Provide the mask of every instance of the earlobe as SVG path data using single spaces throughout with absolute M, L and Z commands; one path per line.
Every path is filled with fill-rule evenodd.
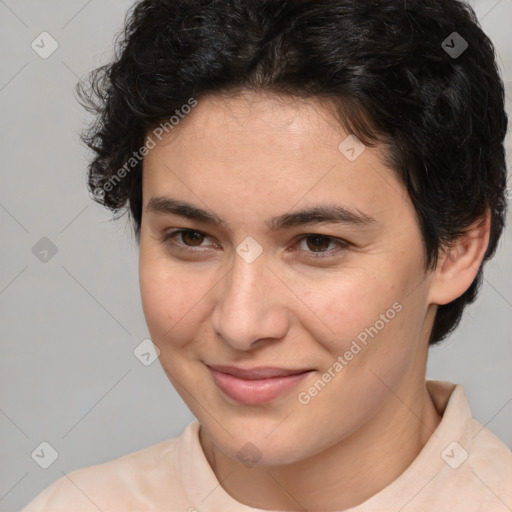
M 442 305 L 447 304 L 458 298 L 469 288 L 476 276 L 488 246 L 491 220 L 490 212 L 488 209 L 485 214 L 471 225 L 468 230 L 448 247 L 442 249 L 436 269 L 433 273 L 429 295 L 430 304 Z

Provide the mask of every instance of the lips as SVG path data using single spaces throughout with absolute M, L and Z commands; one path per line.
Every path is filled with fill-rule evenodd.
M 271 367 L 260 367 L 249 369 L 245 369 L 229 366 L 216 365 L 214 366 L 208 366 L 215 383 L 222 392 L 234 401 L 248 405 L 258 405 L 269 402 L 284 394 L 309 375 L 314 370 L 308 369 L 287 369 Z
M 287 369 L 272 367 L 257 367 L 250 369 L 243 369 L 231 366 L 211 365 L 209 368 L 241 379 L 250 380 L 264 379 L 269 378 L 282 377 L 286 377 L 291 375 L 295 375 L 311 371 L 311 369 Z

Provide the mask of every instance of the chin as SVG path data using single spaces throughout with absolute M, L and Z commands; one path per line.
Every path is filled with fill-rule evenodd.
M 327 447 L 311 445 L 312 437 L 308 427 L 304 422 L 297 424 L 290 423 L 291 418 L 283 421 L 292 409 L 276 418 L 261 418 L 242 416 L 227 420 L 225 415 L 221 427 L 214 421 L 201 422 L 205 429 L 213 439 L 216 448 L 220 450 L 227 456 L 247 466 L 277 466 L 295 463 L 305 458 L 321 451 Z

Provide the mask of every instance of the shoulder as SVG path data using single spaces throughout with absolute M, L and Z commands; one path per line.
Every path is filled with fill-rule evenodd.
M 512 451 L 493 433 L 473 418 L 470 428 L 469 460 L 472 472 L 477 479 L 484 485 L 503 498 L 506 503 L 512 505 Z
M 498 437 L 473 417 L 463 387 L 452 383 L 440 381 L 427 381 L 428 389 L 438 411 L 442 415 L 442 419 L 430 441 L 430 449 L 425 450 L 425 468 L 431 467 L 436 477 L 428 487 L 439 502 L 455 499 L 461 510 L 471 510 L 499 512 L 512 510 L 512 452 Z
M 40 493 L 24 508 L 22 512 L 73 512 L 95 512 L 99 510 L 120 511 L 134 510 L 134 505 L 139 499 L 142 505 L 147 504 L 147 497 L 154 496 L 155 501 L 163 479 L 173 480 L 174 472 L 174 453 L 180 438 L 176 437 L 155 444 L 104 463 L 79 469 L 64 475 Z

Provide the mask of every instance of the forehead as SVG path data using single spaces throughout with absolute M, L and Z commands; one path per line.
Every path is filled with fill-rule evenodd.
M 244 90 L 235 94 L 209 95 L 200 99 L 197 106 L 177 124 L 163 141 L 176 141 L 177 145 L 185 145 L 200 140 L 212 146 L 207 148 L 214 154 L 218 153 L 215 149 L 221 140 L 228 142 L 234 156 L 237 149 L 245 150 L 249 144 L 260 143 L 270 143 L 267 149 L 272 152 L 276 150 L 281 153 L 310 146 L 322 147 L 334 143 L 346 134 L 334 115 L 333 103 L 326 100 L 314 99 L 304 99 L 288 95 L 282 95 L 270 92 L 256 92 Z M 224 157 L 230 156 L 223 153 Z M 219 151 L 225 147 L 219 147 Z
M 267 218 L 269 205 L 285 210 L 300 202 L 304 205 L 321 200 L 341 203 L 372 215 L 372 211 L 389 207 L 389 202 L 408 202 L 407 195 L 391 170 L 384 166 L 385 149 L 381 147 L 356 147 L 357 152 L 364 150 L 354 159 L 347 158 L 345 142 L 349 136 L 333 114 L 332 106 L 323 102 L 265 93 L 246 92 L 235 96 L 211 96 L 201 99 L 196 107 L 168 134 L 162 138 L 144 159 L 143 191 L 145 204 L 151 196 L 168 194 L 202 202 L 215 211 L 229 208 L 228 200 L 240 215 L 240 208 L 253 211 L 261 210 L 261 214 Z

